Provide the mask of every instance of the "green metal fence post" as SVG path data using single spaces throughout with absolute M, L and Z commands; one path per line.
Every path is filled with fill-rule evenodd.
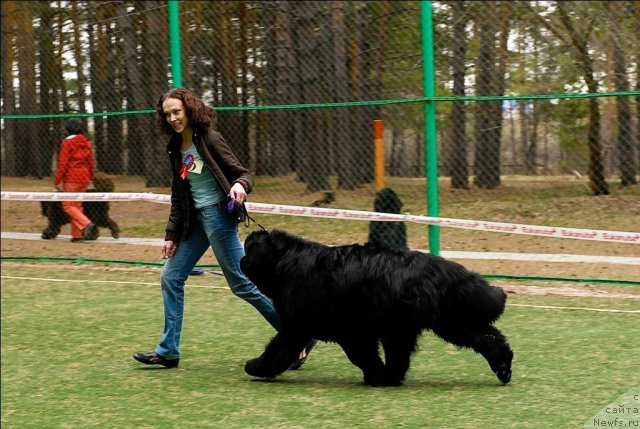
M 439 217 L 438 198 L 438 172 L 436 130 L 436 101 L 426 101 L 424 105 L 425 137 L 425 161 L 427 184 L 427 210 L 428 216 Z M 422 58 L 423 62 L 423 89 L 425 97 L 435 97 L 435 74 L 433 40 L 432 1 L 421 0 L 421 7 Z M 440 251 L 440 236 L 439 225 L 428 225 L 429 249 L 432 254 L 439 255 Z
M 170 43 L 171 66 L 173 87 L 182 87 L 181 62 L 181 55 L 179 21 L 179 6 L 177 0 L 169 0 L 168 5 L 169 31 Z

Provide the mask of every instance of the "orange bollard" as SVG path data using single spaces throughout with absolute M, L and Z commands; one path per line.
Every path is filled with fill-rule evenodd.
M 384 186 L 385 165 L 384 162 L 384 141 L 383 136 L 384 124 L 383 120 L 373 120 L 374 138 L 374 156 L 375 178 L 375 188 L 376 192 L 380 191 Z

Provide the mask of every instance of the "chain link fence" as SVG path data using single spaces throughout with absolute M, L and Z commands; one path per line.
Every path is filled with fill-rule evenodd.
M 241 160 L 256 173 L 258 186 L 273 186 L 269 195 L 275 199 L 297 192 L 327 195 L 325 203 L 342 204 L 334 197 L 344 190 L 373 195 L 374 169 L 373 120 L 385 121 L 385 177 L 402 196 L 402 178 L 425 181 L 423 57 L 420 1 L 179 1 L 181 84 L 197 92 L 216 112 L 216 126 Z M 637 184 L 640 162 L 640 93 L 639 88 L 640 3 L 632 1 L 610 2 L 456 1 L 432 2 L 437 113 L 438 175 L 441 190 L 499 189 L 507 182 L 523 196 L 531 189 L 525 183 L 547 177 L 550 194 L 568 177 L 576 178 L 583 195 L 600 195 Z M 169 41 L 168 1 L 2 1 L 2 177 L 53 177 L 65 117 L 81 116 L 94 146 L 98 170 L 120 178 L 137 177 L 148 187 L 167 187 L 171 176 L 164 148 L 167 140 L 157 127 L 154 109 L 159 96 L 175 83 Z M 299 204 L 309 204 L 316 198 L 307 198 Z M 450 216 L 444 203 L 441 213 Z

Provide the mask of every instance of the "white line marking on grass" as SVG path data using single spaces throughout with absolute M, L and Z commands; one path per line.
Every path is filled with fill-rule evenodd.
M 52 282 L 79 283 L 105 283 L 112 284 L 135 285 L 139 285 L 158 286 L 158 283 L 133 282 L 123 281 L 95 280 L 76 280 L 62 279 L 40 278 L 30 277 L 8 276 L 2 275 L 1 278 L 6 279 L 28 280 Z M 625 313 L 633 313 L 640 314 L 640 310 L 628 310 L 606 309 L 575 307 L 550 306 L 546 305 L 514 304 L 507 304 L 508 306 L 545 309 L 564 310 L 578 310 L 598 312 Z M 216 289 L 228 289 L 227 287 L 215 286 L 193 285 L 185 285 L 185 287 L 195 288 Z
M 640 310 L 629 310 L 607 309 L 590 308 L 578 307 L 571 307 L 555 306 L 541 305 L 519 304 L 507 304 L 508 306 L 519 307 L 535 308 L 544 309 L 567 310 L 578 310 L 598 312 L 628 313 L 633 313 L 640 314 Z
M 53 282 L 76 283 L 103 283 L 114 284 L 133 285 L 156 286 L 160 286 L 159 282 L 154 283 L 138 282 L 119 281 L 99 280 L 81 280 L 63 279 L 41 278 L 30 277 L 8 276 L 2 275 L 1 278 L 6 279 L 28 280 L 39 281 Z M 219 289 L 229 289 L 228 287 L 218 286 L 192 285 L 187 285 L 186 283 L 185 287 L 196 288 Z
M 640 258 L 636 257 L 620 256 L 589 255 L 567 254 L 550 254 L 528 253 L 490 252 L 447 251 L 441 251 L 441 256 L 452 259 L 463 259 L 496 260 L 526 261 L 541 262 L 547 262 L 588 263 L 606 263 L 624 265 L 636 265 L 640 266 Z

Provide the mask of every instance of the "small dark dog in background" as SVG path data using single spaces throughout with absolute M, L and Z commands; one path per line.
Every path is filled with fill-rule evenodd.
M 48 226 L 43 230 L 41 238 L 46 239 L 55 239 L 60 232 L 62 226 L 69 223 L 70 219 L 67 214 L 63 211 L 61 202 L 57 201 L 41 201 L 41 207 L 42 215 L 48 218 Z M 116 239 L 120 237 L 120 230 L 118 224 L 109 217 L 109 202 L 83 202 L 83 209 L 86 216 L 98 227 L 108 228 L 111 232 L 112 237 Z M 99 172 L 94 175 L 93 181 L 93 188 L 86 191 L 88 192 L 113 192 L 115 188 L 113 179 L 109 176 Z M 95 227 L 93 235 L 90 239 L 95 241 L 99 236 L 99 229 Z
M 390 250 L 394 250 L 407 249 L 407 238 L 406 225 L 401 221 L 371 221 L 369 229 L 368 244 L 381 249 Z M 377 192 L 374 203 L 375 212 L 400 214 L 403 204 L 396 192 L 390 188 L 386 187 Z

